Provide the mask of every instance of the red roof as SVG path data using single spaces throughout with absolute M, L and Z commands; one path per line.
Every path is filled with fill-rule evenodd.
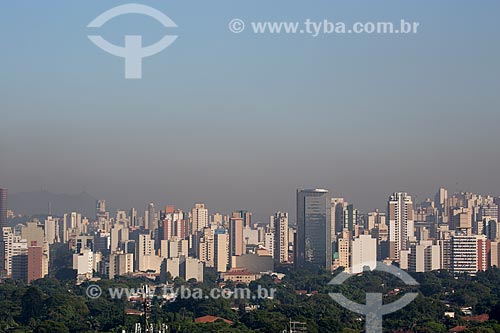
M 232 325 L 233 323 L 233 322 L 226 319 L 214 316 L 207 315 L 207 316 L 200 317 L 195 319 L 195 323 L 213 323 L 219 320 L 221 320 L 228 324 Z
M 132 309 L 125 309 L 125 314 L 128 315 L 142 316 L 143 314 L 143 312 L 138 310 Z
M 479 315 L 471 317 L 464 317 L 462 318 L 466 321 L 478 322 L 480 323 L 485 322 L 489 320 L 489 315 L 487 314 L 483 314 Z
M 462 332 L 466 330 L 466 326 L 457 326 L 449 330 L 449 332 Z

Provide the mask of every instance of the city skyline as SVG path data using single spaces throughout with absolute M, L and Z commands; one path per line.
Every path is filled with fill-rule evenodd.
M 14 193 L 35 191 L 41 187 L 55 193 L 77 194 L 84 191 L 97 198 L 105 198 L 117 208 L 174 198 L 180 207 L 202 200 L 225 211 L 235 206 L 268 214 L 275 208 L 292 212 L 295 188 L 325 187 L 369 210 L 386 205 L 382 197 L 395 191 L 407 191 L 419 197 L 433 192 L 435 186 L 494 194 L 500 186 L 496 168 L 500 161 L 496 144 L 500 138 L 497 90 L 499 49 L 496 42 L 498 1 L 487 1 L 476 7 L 462 1 L 426 2 L 425 6 L 410 4 L 387 6 L 328 1 L 312 5 L 296 1 L 258 1 L 252 4 L 221 1 L 216 12 L 209 3 L 143 1 L 170 16 L 177 24 L 178 41 L 161 54 L 144 60 L 144 79 L 137 81 L 124 80 L 121 60 L 97 49 L 88 39 L 87 23 L 112 5 L 94 0 L 73 4 L 62 1 L 26 4 L 9 1 L 0 13 L 5 49 L 0 94 L 0 183 Z M 279 20 L 328 19 L 335 21 L 410 20 L 422 23 L 417 36 L 255 36 L 246 32 L 236 35 L 227 30 L 230 19 L 261 20 L 264 14 Z M 141 33 L 149 45 L 164 32 L 147 18 L 132 16 L 112 21 L 101 29 L 106 38 L 119 45 L 124 33 Z M 31 24 L 20 24 L 16 17 L 22 17 Z
M 193 203 L 190 210 L 182 210 L 172 205 L 158 206 L 148 202 L 143 212 L 136 209 L 120 210 L 113 215 L 105 199 L 95 200 L 95 215 L 87 217 L 77 212 L 66 213 L 61 217 L 50 216 L 33 219 L 3 227 L 0 242 L 0 281 L 16 281 L 30 285 L 48 277 L 58 276 L 62 269 L 77 287 L 87 286 L 86 296 L 90 299 L 98 299 L 102 294 L 101 281 L 123 277 L 148 279 L 152 289 L 171 283 L 204 284 L 207 279 L 219 283 L 217 288 L 238 285 L 250 285 L 264 278 L 274 284 L 282 284 L 283 278 L 297 274 L 305 276 L 311 272 L 321 275 L 326 273 L 334 279 L 343 279 L 342 275 L 357 275 L 366 278 L 365 271 L 398 268 L 395 274 L 422 273 L 458 279 L 470 279 L 483 274 L 495 274 L 500 266 L 500 197 L 473 193 L 450 193 L 446 188 L 439 188 L 434 196 L 416 204 L 410 194 L 403 192 L 395 192 L 386 197 L 387 211 L 360 212 L 351 201 L 332 196 L 328 189 L 296 189 L 297 224 L 289 224 L 287 212 L 277 211 L 269 217 L 269 224 L 253 220 L 253 213 L 247 210 L 235 210 L 230 214 L 221 215 L 201 202 Z M 1 210 L 5 210 L 7 189 L 2 189 Z M 148 322 L 149 315 L 146 311 L 141 319 Z M 60 261 L 60 253 L 65 253 L 66 260 Z M 311 290 L 308 296 L 313 298 L 317 291 Z M 169 302 L 176 302 L 177 298 L 173 295 Z M 295 290 L 297 296 L 304 291 Z M 271 296 L 267 301 L 277 301 Z M 243 311 L 255 311 L 246 307 Z
M 124 206 L 119 206 L 114 203 L 109 198 L 97 197 L 89 195 L 92 201 L 92 211 L 88 213 L 88 217 L 93 216 L 96 202 L 102 200 L 106 201 L 106 207 L 113 213 L 120 210 L 128 211 L 134 209 L 139 212 L 143 212 L 148 209 L 150 202 L 161 208 L 168 206 L 179 208 L 185 211 L 190 211 L 195 204 L 202 203 L 210 209 L 210 213 L 216 212 L 229 215 L 236 211 L 243 209 L 253 213 L 253 222 L 267 222 L 269 217 L 277 211 L 283 211 L 290 214 L 291 221 L 296 222 L 296 192 L 297 188 L 293 190 L 292 203 L 287 203 L 288 209 L 278 207 L 270 208 L 266 213 L 248 206 L 236 206 L 224 205 L 224 208 L 210 204 L 211 200 L 208 197 L 181 204 L 176 204 L 177 200 L 174 195 L 169 199 L 160 199 L 156 201 L 138 200 L 136 205 Z M 448 193 L 452 194 L 469 193 L 482 193 L 486 196 L 496 197 L 500 197 L 500 193 L 487 193 L 479 191 L 453 190 L 444 186 L 439 187 L 433 192 L 427 192 L 422 196 L 417 195 L 409 189 L 399 190 L 393 190 L 385 194 L 381 192 L 377 197 L 377 201 L 381 202 L 380 206 L 370 207 L 363 206 L 350 197 L 344 196 L 325 186 L 311 187 L 300 188 L 305 189 L 325 188 L 330 192 L 332 199 L 341 199 L 349 204 L 357 211 L 364 213 L 379 211 L 383 212 L 387 212 L 387 198 L 396 193 L 406 193 L 412 197 L 414 206 L 423 203 L 428 199 L 435 200 L 439 194 L 440 190 L 444 190 Z M 13 210 L 17 213 L 29 215 L 62 215 L 62 213 L 69 213 L 69 211 L 63 209 L 57 214 L 48 214 L 48 210 L 53 204 L 48 201 L 43 203 L 43 209 L 32 214 L 27 214 L 22 211 Z M 8 191 L 9 196 L 23 195 L 27 193 L 12 193 L 11 189 L 3 188 Z M 56 195 L 72 196 L 66 193 L 58 194 L 47 192 Z M 39 192 L 27 192 L 30 194 L 42 193 L 47 191 L 44 190 Z M 78 209 L 72 209 L 72 211 L 78 211 Z M 6 208 L 12 209 L 10 206 Z
M 144 273 L 152 269 L 158 273 L 163 261 L 178 258 L 176 265 L 187 265 L 188 252 L 194 266 L 202 270 L 200 263 L 212 268 L 217 266 L 224 273 L 223 263 L 226 256 L 213 251 L 227 251 L 227 264 L 238 275 L 245 274 L 240 270 L 252 267 L 255 274 L 271 268 L 271 262 L 303 268 L 314 266 L 329 270 L 352 267 L 359 272 L 366 261 L 373 269 L 374 261 L 397 262 L 402 269 L 417 272 L 445 269 L 458 274 L 465 272 L 472 274 L 498 265 L 500 236 L 499 232 L 500 198 L 474 193 L 449 193 L 445 188 L 439 188 L 434 198 L 416 204 L 408 193 L 396 192 L 387 197 L 387 211 L 361 213 L 345 199 L 333 197 L 327 189 L 296 189 L 297 224 L 288 224 L 288 213 L 276 211 L 265 224 L 252 220 L 252 212 L 236 209 L 232 214 L 222 215 L 214 211 L 210 212 L 204 203 L 194 203 L 191 210 L 184 211 L 171 205 L 156 207 L 150 202 L 142 214 L 135 209 L 110 213 L 105 199 L 95 201 L 95 216 L 85 216 L 77 212 L 68 213 L 61 217 L 48 216 L 44 221 L 30 220 L 15 226 L 2 226 L 3 237 L 0 243 L 5 252 L 1 264 L 7 277 L 12 275 L 28 281 L 48 275 L 49 246 L 55 243 L 68 243 L 82 265 L 81 279 L 89 279 L 96 268 L 88 263 L 94 260 L 93 253 L 96 246 L 103 252 L 96 258 L 111 254 L 110 260 L 125 260 L 125 270 L 133 269 L 126 263 L 134 262 L 134 269 Z M 1 188 L 0 211 L 6 212 L 7 189 Z M 25 266 L 29 257 L 35 261 L 34 266 Z M 135 261 L 127 255 L 135 252 L 137 257 Z M 107 265 L 99 269 L 107 273 Z

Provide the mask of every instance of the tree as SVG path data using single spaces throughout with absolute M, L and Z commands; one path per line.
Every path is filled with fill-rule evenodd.
M 31 320 L 39 319 L 44 311 L 43 303 L 44 299 L 44 295 L 40 289 L 32 286 L 26 292 L 23 296 L 21 302 L 22 307 L 21 316 L 21 323 L 27 323 Z
M 68 333 L 70 332 L 68 328 L 64 324 L 50 320 L 41 323 L 35 328 L 34 333 Z

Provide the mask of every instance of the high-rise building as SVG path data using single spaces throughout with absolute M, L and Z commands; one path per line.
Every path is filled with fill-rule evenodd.
M 187 281 L 194 279 L 199 282 L 203 282 L 203 277 L 204 267 L 203 263 L 199 260 L 195 258 L 190 258 L 189 257 L 181 261 L 180 269 L 180 273 L 183 278 Z
M 440 222 L 444 223 L 448 223 L 449 222 L 449 218 L 448 197 L 448 192 L 445 188 L 440 188 L 435 197 L 435 205 L 438 210 L 439 215 L 440 219 Z
M 229 263 L 229 236 L 225 229 L 218 229 L 215 231 L 214 240 L 215 255 L 214 258 L 214 265 L 217 272 L 227 272 L 227 267 Z
M 80 253 L 80 251 L 84 248 L 88 248 L 94 251 L 95 246 L 94 245 L 94 236 L 92 235 L 81 235 L 76 237 L 75 242 L 74 252 L 76 253 Z
M 306 189 L 308 190 L 299 189 L 297 192 L 297 250 L 297 265 L 300 267 L 307 263 L 313 264 L 329 270 L 332 268 L 332 244 L 331 221 L 331 199 L 328 190 L 322 189 Z
M 411 197 L 407 193 L 403 193 L 395 193 L 389 198 L 388 207 L 389 233 L 389 255 L 391 259 L 399 260 L 400 251 L 405 250 L 409 250 L 409 242 L 415 240 L 414 233 L 413 203 Z
M 483 231 L 482 234 L 486 234 L 490 240 L 494 241 L 500 239 L 499 221 L 498 210 L 498 205 L 493 203 L 489 203 L 491 204 L 484 205 L 479 208 L 479 215 L 477 221 L 478 229 L 482 227 Z
M 240 210 L 242 211 L 237 211 L 233 212 L 232 217 L 235 218 L 239 218 L 243 219 L 243 227 L 246 228 L 251 228 L 251 219 L 252 213 L 248 211 L 244 210 Z
M 174 235 L 173 230 L 173 221 L 170 217 L 169 219 L 166 218 L 161 220 L 160 225 L 158 236 L 160 241 L 164 240 L 166 241 L 168 240 Z
M 11 274 L 12 279 L 17 280 L 21 280 L 27 283 L 28 283 L 28 266 L 29 262 L 28 255 L 27 253 L 23 254 L 19 254 L 12 257 L 12 276 Z
M 337 263 L 337 267 L 341 267 L 348 268 L 351 266 L 351 239 L 350 234 L 346 229 L 338 235 L 337 243 L 337 257 L 338 261 Z
M 92 278 L 93 274 L 94 262 L 94 254 L 91 249 L 87 248 L 83 248 L 77 253 L 73 253 L 73 269 L 77 270 L 77 275 L 83 280 Z
M 12 278 L 16 280 L 22 280 L 28 283 L 35 280 L 41 279 L 48 275 L 49 271 L 48 262 L 49 264 L 49 247 L 47 243 L 45 243 L 41 246 L 30 246 L 22 251 L 13 254 L 11 262 L 12 268 Z
M 332 239 L 335 239 L 337 235 L 343 231 L 344 225 L 344 210 L 347 205 L 347 203 L 344 198 L 331 198 L 331 212 L 332 220 L 331 224 L 332 234 Z
M 28 246 L 42 246 L 45 240 L 45 236 L 44 227 L 37 221 L 27 223 L 21 227 L 21 234 L 22 238 L 27 240 Z
M 7 219 L 7 202 L 8 190 L 4 188 L 0 188 L 0 229 L 8 226 Z
M 355 209 L 353 204 L 349 204 L 344 210 L 343 215 L 343 229 L 346 229 L 351 232 L 354 232 L 356 227 L 359 216 L 358 217 L 359 213 L 357 209 Z
M 217 226 L 218 227 L 223 225 L 223 215 L 219 213 L 215 213 L 212 217 L 211 222 L 211 224 L 213 224 Z
M 265 232 L 263 237 L 264 241 L 264 247 L 267 252 L 274 258 L 275 258 L 275 253 L 277 252 L 275 246 L 275 234 L 274 229 L 271 229 L 267 232 Z
M 130 211 L 130 226 L 133 227 L 137 227 L 138 225 L 138 221 L 137 210 L 135 208 L 131 208 Z
M 489 263 L 488 267 L 499 267 L 500 263 L 499 258 L 500 260 L 500 251 L 499 242 L 497 241 L 490 241 L 490 248 L 489 259 Z
M 440 247 L 440 252 L 441 260 L 440 264 L 441 268 L 450 271 L 451 269 L 451 238 L 455 233 L 454 231 L 450 231 L 447 225 L 443 225 L 439 227 L 437 234 L 437 243 Z
M 177 210 L 174 216 L 177 216 L 177 218 L 175 226 L 175 234 L 176 236 L 181 238 L 185 238 L 191 233 L 189 221 L 184 218 L 184 214 L 181 210 Z
M 493 200 L 496 205 L 497 205 L 498 209 L 498 213 L 497 213 L 500 218 L 500 197 L 495 197 L 494 200 Z
M 263 239 L 259 236 L 259 230 L 257 229 L 243 228 L 243 235 L 244 245 L 245 247 L 251 245 L 257 245 L 261 244 L 259 239 Z
M 111 236 L 109 232 L 97 232 L 94 237 L 94 251 L 97 252 L 101 252 L 106 254 L 110 252 L 110 246 L 111 242 L 110 241 Z
M 48 216 L 45 221 L 44 226 L 45 239 L 49 244 L 50 245 L 54 244 L 55 242 L 59 242 L 58 237 L 58 224 L 56 220 L 52 216 Z
M 73 231 L 79 230 L 81 227 L 82 221 L 82 217 L 81 213 L 73 212 L 69 214 L 64 214 L 64 218 L 66 221 L 66 226 L 68 230 Z
M 245 254 L 245 245 L 244 241 L 243 232 L 244 227 L 243 226 L 244 222 L 242 218 L 234 217 L 230 219 L 229 238 L 230 236 L 230 256 L 239 256 Z
M 109 278 L 112 279 L 118 276 L 122 276 L 127 275 L 133 273 L 134 267 L 134 255 L 131 253 L 125 253 L 122 251 L 113 252 L 110 256 L 109 265 Z
M 28 248 L 28 275 L 27 273 L 28 278 L 27 282 L 29 283 L 32 281 L 43 278 L 45 276 L 44 272 L 43 263 L 43 250 L 42 246 L 32 246 Z
M 127 227 L 129 226 L 129 222 L 130 222 L 129 218 L 124 210 L 117 210 L 116 214 L 115 223 L 116 224 L 122 224 L 126 226 Z
M 441 269 L 441 249 L 440 245 L 434 245 L 431 240 L 426 240 L 418 242 L 420 244 L 413 244 L 410 249 L 408 256 L 408 270 L 412 272 L 427 272 L 435 270 Z
M 484 225 L 486 229 L 486 231 L 485 233 L 490 240 L 495 241 L 499 240 L 500 236 L 499 231 L 499 225 L 497 220 L 489 220 L 486 222 L 484 222 Z
M 363 272 L 365 266 L 369 266 L 371 271 L 376 268 L 377 262 L 377 240 L 369 235 L 360 235 L 359 238 L 354 239 L 352 243 L 351 271 L 351 273 L 356 274 Z
M 288 246 L 289 242 L 288 233 L 288 229 L 289 222 L 288 213 L 284 212 L 276 212 L 273 218 L 274 240 L 274 245 L 273 243 L 274 251 L 274 259 L 281 263 L 288 262 Z
M 100 226 L 102 228 L 103 228 L 107 229 L 107 225 L 109 222 L 109 217 L 110 219 L 109 213 L 106 209 L 106 200 L 97 200 L 96 203 L 96 220 Z
M 471 209 L 467 208 L 456 208 L 451 211 L 452 215 L 450 220 L 451 228 L 452 230 L 457 229 L 469 229 L 469 233 L 472 232 L 472 214 Z M 478 227 L 477 225 L 475 232 L 478 234 L 483 234 L 483 229 L 482 224 Z
M 12 273 L 8 271 L 11 269 L 11 262 L 12 258 L 11 253 L 10 249 L 12 245 L 8 244 L 13 242 L 13 238 L 14 236 L 11 228 L 6 227 L 2 227 L 0 230 L 0 276 L 7 276 Z
M 151 239 L 150 234 L 140 234 L 138 240 L 138 245 L 136 248 L 136 260 L 135 264 L 136 264 L 135 270 L 146 271 L 149 264 L 149 257 L 154 256 L 155 254 L 155 241 Z
M 209 214 L 208 210 L 203 203 L 196 203 L 192 210 L 192 230 L 195 231 L 200 231 L 204 228 L 209 226 Z
M 372 232 L 372 230 L 376 228 L 378 225 L 379 224 L 377 220 L 378 220 L 378 212 L 369 212 L 367 215 L 367 219 L 365 227 L 368 231 Z
M 154 203 L 149 203 L 147 213 L 148 211 L 147 217 L 148 217 L 146 222 L 147 224 L 144 229 L 155 230 L 158 228 L 158 219 L 156 214 L 155 207 Z
M 388 231 L 386 220 L 386 214 L 381 212 L 377 211 L 368 213 L 367 219 L 365 227 L 371 234 L 377 237 L 379 241 L 387 241 L 388 235 L 387 233 Z
M 12 276 L 12 257 L 19 255 L 27 255 L 28 247 L 28 243 L 26 239 L 23 239 L 19 236 L 14 234 L 12 228 L 5 227 L 2 228 L 1 243 L 0 263 L 0 267 L 3 273 L 8 276 Z
M 451 238 L 451 272 L 457 274 L 463 274 L 465 273 L 473 275 L 480 271 L 487 270 L 487 240 L 485 235 L 470 235 L 463 233 L 459 233 Z
M 162 241 L 162 256 L 165 257 L 170 258 L 174 258 L 178 257 L 185 256 L 187 257 L 189 253 L 189 241 L 185 239 L 181 239 L 176 238 L 166 241 Z
M 188 221 L 184 219 L 184 214 L 182 210 L 176 210 L 172 212 L 167 212 L 163 213 L 160 222 L 160 226 L 158 232 L 160 240 L 169 240 L 175 236 L 179 238 L 185 238 L 190 234 L 189 225 Z
M 211 228 L 207 227 L 203 229 L 203 235 L 200 239 L 198 258 L 199 258 L 201 262 L 205 263 L 205 267 L 214 267 L 214 258 L 215 254 L 214 243 L 214 232 Z
M 106 213 L 106 200 L 97 200 L 96 203 L 96 218 L 98 218 L 104 214 Z
M 129 229 L 124 226 L 125 225 L 120 224 L 116 224 L 111 228 L 110 235 L 110 250 L 113 251 L 117 251 L 117 249 L 119 249 L 121 244 L 124 243 L 129 240 Z
M 169 273 L 173 279 L 174 279 L 180 276 L 180 272 L 181 260 L 182 258 L 176 257 L 178 258 L 169 258 L 165 260 L 166 265 L 165 269 L 165 273 Z

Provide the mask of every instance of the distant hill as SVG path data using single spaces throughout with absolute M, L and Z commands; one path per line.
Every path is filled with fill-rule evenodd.
M 52 215 L 61 216 L 62 214 L 74 211 L 88 217 L 94 217 L 95 213 L 95 207 L 96 199 L 87 193 L 83 192 L 75 195 L 65 194 L 57 194 L 44 191 L 37 192 L 9 193 L 8 204 L 8 208 L 13 210 L 17 214 L 29 215 L 46 214 L 48 213 L 49 202 L 50 202 Z

